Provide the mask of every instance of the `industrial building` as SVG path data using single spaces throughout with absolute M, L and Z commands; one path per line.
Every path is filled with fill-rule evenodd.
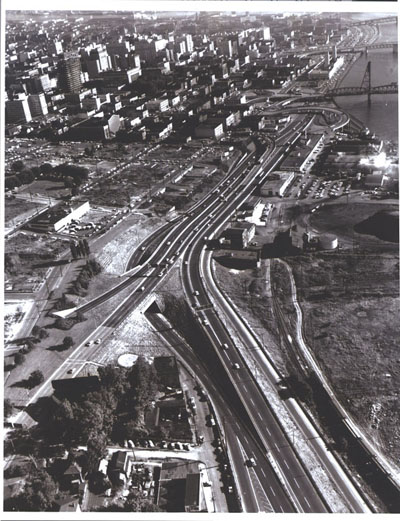
M 260 195 L 268 197 L 272 196 L 283 197 L 287 189 L 293 181 L 295 177 L 295 172 L 274 172 L 260 188 Z

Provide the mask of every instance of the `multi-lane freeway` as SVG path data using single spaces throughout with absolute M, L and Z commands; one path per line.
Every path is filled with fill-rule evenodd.
M 255 483 L 265 496 L 264 505 L 268 503 L 275 512 L 327 512 L 328 508 L 290 443 L 252 375 L 212 306 L 207 293 L 208 289 L 204 282 L 204 266 L 202 256 L 204 249 L 204 236 L 208 237 L 227 220 L 232 213 L 253 191 L 256 183 L 262 183 L 271 171 L 280 163 L 291 146 L 309 123 L 311 116 L 305 115 L 301 118 L 294 118 L 285 132 L 275 143 L 271 143 L 255 166 L 255 152 L 248 152 L 216 188 L 186 215 L 167 225 L 143 243 L 132 258 L 128 268 L 133 269 L 135 263 L 139 263 L 137 271 L 112 290 L 87 305 L 92 307 L 109 298 L 128 285 L 132 285 L 132 291 L 116 309 L 68 358 L 46 381 L 30 399 L 28 403 L 33 403 L 38 397 L 52 393 L 51 381 L 66 374 L 71 361 L 75 359 L 89 359 L 96 351 L 98 345 L 87 342 L 94 339 L 104 340 L 159 284 L 175 260 L 183 255 L 183 278 L 185 291 L 191 304 L 196 308 L 207 306 L 197 313 L 211 343 L 214 347 L 223 367 L 237 391 L 261 443 L 253 439 L 249 432 L 246 437 L 239 429 L 236 417 L 226 423 L 225 438 L 237 466 L 236 475 L 241 477 L 239 485 L 244 499 L 245 511 L 257 511 L 266 509 L 258 502 L 254 487 Z M 244 463 L 253 457 L 257 465 L 251 468 Z M 15 420 L 19 422 L 25 413 L 21 412 Z M 228 344 L 228 349 L 220 350 L 223 344 Z

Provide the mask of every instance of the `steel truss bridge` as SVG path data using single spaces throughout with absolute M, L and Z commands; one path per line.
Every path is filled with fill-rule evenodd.
M 384 42 L 380 43 L 372 44 L 360 46 L 362 45 L 351 47 L 338 48 L 338 53 L 348 53 L 363 52 L 368 53 L 369 50 L 378 49 L 392 48 L 394 55 L 398 53 L 398 42 Z
M 372 95 L 377 94 L 393 94 L 398 93 L 398 86 L 395 82 L 388 85 L 374 86 L 374 88 L 371 84 L 371 61 L 369 61 L 366 68 L 362 82 L 360 87 L 340 87 L 328 90 L 324 95 L 327 97 L 346 96 L 351 95 L 361 95 L 366 94 L 368 97 L 369 102 Z

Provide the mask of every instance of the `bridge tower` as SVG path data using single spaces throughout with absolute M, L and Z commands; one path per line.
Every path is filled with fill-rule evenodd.
M 368 104 L 372 103 L 371 102 L 371 61 L 368 61 L 365 73 L 361 84 L 361 88 L 367 90 L 368 98 Z

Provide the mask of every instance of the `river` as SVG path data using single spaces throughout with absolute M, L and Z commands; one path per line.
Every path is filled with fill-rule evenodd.
M 366 96 L 349 96 L 336 98 L 337 104 L 363 122 L 369 129 L 382 139 L 398 142 L 398 94 L 388 94 L 386 95 L 372 95 L 370 107 Z M 398 80 L 398 56 L 390 49 L 369 50 L 368 55 L 363 54 L 354 64 L 339 86 L 345 87 L 350 86 L 360 86 L 363 78 L 368 61 L 371 61 L 371 82 L 373 86 L 389 84 Z M 380 33 L 376 43 L 390 41 L 397 41 L 397 28 L 395 23 L 379 24 Z

